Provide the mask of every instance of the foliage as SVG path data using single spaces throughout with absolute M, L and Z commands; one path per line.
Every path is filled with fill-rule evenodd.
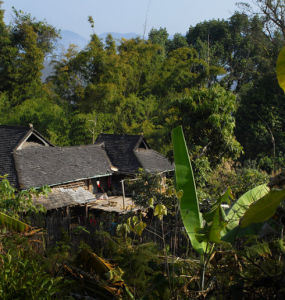
M 58 275 L 58 271 L 54 268 L 51 273 L 48 267 L 49 263 L 48 259 L 43 254 L 43 240 L 40 238 L 41 234 L 36 231 L 24 234 L 12 233 L 1 235 L 1 241 L 0 263 L 2 272 L 0 274 L 0 299 L 52 299 L 59 298 L 66 299 L 67 291 L 68 283 L 62 277 Z
M 217 201 L 212 205 L 211 209 L 203 214 L 204 219 L 203 226 L 200 220 L 199 205 L 197 199 L 194 178 L 189 158 L 185 141 L 181 126 L 173 130 L 173 140 L 177 189 L 182 190 L 183 194 L 180 205 L 180 209 L 183 222 L 189 236 L 193 248 L 200 254 L 201 266 L 201 290 L 204 291 L 206 271 L 211 259 L 215 253 L 215 244 L 221 243 L 225 240 L 233 243 L 235 238 L 243 236 L 252 233 L 249 225 L 266 221 L 274 215 L 280 202 L 285 199 L 285 189 L 278 190 L 273 188 L 270 189 L 264 185 L 259 186 L 241 196 L 226 215 L 221 205 L 223 203 L 229 203 L 233 199 L 230 189 Z M 245 256 L 254 253 L 261 255 L 271 253 L 267 245 L 263 243 L 264 244 L 254 245 L 246 252 Z M 187 209 L 186 216 L 191 216 L 190 221 L 183 217 L 183 210 Z M 203 242 L 207 244 L 204 249 L 198 244 Z M 193 217 L 199 217 L 198 222 L 193 221 Z M 239 229 L 245 228 L 250 230 L 244 231 Z M 195 240 L 191 235 L 195 234 Z M 185 202 L 183 204 L 183 197 Z
M 136 178 L 133 180 L 126 181 L 127 186 L 126 187 L 127 192 L 132 195 L 134 202 L 138 205 L 144 207 L 148 207 L 150 206 L 154 208 L 157 204 L 162 204 L 166 206 L 169 210 L 173 211 L 175 206 L 177 202 L 177 195 L 175 190 L 173 186 L 172 180 L 166 177 L 162 174 L 154 174 L 148 173 L 141 169 L 138 174 Z
M 283 35 L 284 39 L 285 37 L 285 21 L 284 17 L 285 9 L 283 1 L 279 0 L 255 0 L 251 2 L 253 2 L 253 6 L 251 6 L 247 3 L 245 3 L 241 2 L 240 5 L 244 10 L 253 14 L 254 15 L 262 15 L 264 18 L 266 26 L 265 27 L 267 32 L 271 35 L 273 35 L 276 31 L 280 31 Z
M 279 54 L 277 61 L 277 65 L 276 70 L 278 81 L 280 86 L 284 91 L 285 93 L 285 47 L 283 47 Z
M 119 268 L 115 268 L 108 262 L 86 247 L 85 247 L 80 250 L 77 256 L 75 262 L 80 268 L 84 270 L 83 272 L 77 271 L 80 275 L 83 287 L 82 288 L 86 285 L 85 289 L 89 290 L 95 289 L 94 293 L 100 295 L 100 289 L 106 292 L 104 293 L 111 296 L 107 298 L 117 297 L 123 295 L 125 290 L 125 296 L 128 299 L 134 299 L 134 297 L 130 291 L 122 278 L 124 272 Z M 97 275 L 100 279 L 95 280 L 93 287 L 90 283 L 89 278 L 93 275 Z M 76 274 L 71 271 L 70 273 L 76 278 L 77 278 Z M 85 276 L 86 272 L 88 272 L 90 276 Z M 96 286 L 98 287 L 98 291 L 96 293 Z M 72 268 L 72 266 L 69 267 Z M 86 283 L 83 282 L 86 281 Z
M 238 226 L 241 219 L 247 212 L 250 205 L 260 199 L 265 195 L 268 193 L 269 189 L 265 183 L 264 185 L 260 185 L 248 191 L 244 194 L 237 200 L 235 202 L 227 213 L 227 223 L 228 221 L 227 227 L 229 230 L 233 230 L 236 226 Z
M 236 164 L 231 160 L 224 160 L 214 169 L 207 173 L 205 180 L 206 180 L 206 184 L 203 186 L 198 185 L 199 187 L 198 192 L 201 196 L 200 200 L 207 199 L 211 201 L 214 199 L 218 199 L 220 195 L 225 191 L 225 187 L 231 187 L 232 193 L 237 200 L 240 196 L 258 185 L 268 183 L 269 177 L 267 173 L 257 168 L 256 163 L 251 161 L 246 162 L 242 165 Z
M 228 188 L 226 192 L 212 205 L 211 209 L 203 214 L 204 221 L 206 221 L 203 228 L 197 230 L 197 237 L 200 241 L 216 243 L 221 243 L 221 238 L 226 228 L 227 222 L 226 216 L 223 209 L 221 205 L 224 203 L 229 204 L 233 198 L 232 194 L 230 189 Z
M 47 187 L 43 187 L 37 190 L 32 188 L 32 189 L 17 192 L 15 188 L 11 186 L 6 176 L 0 176 L 0 210 L 5 213 L 13 217 L 19 218 L 20 215 L 24 213 L 39 212 L 44 212 L 44 207 L 37 205 L 35 205 L 33 201 L 33 197 L 36 197 L 42 194 L 46 194 L 50 189 Z
M 53 43 L 58 36 L 58 32 L 51 26 L 44 22 L 37 21 L 29 15 L 22 12 L 14 10 L 14 23 L 10 26 L 5 26 L 3 19 L 3 13 L 1 9 L 0 22 L 0 30 L 1 34 L 0 61 L 1 66 L 0 75 L 0 90 L 6 92 L 9 96 L 12 105 L 16 105 L 28 98 L 40 95 L 42 91 L 41 78 L 41 70 L 43 67 L 44 58 L 46 54 L 51 52 L 53 48 Z
M 197 157 L 192 158 L 208 157 L 210 164 L 214 166 L 221 161 L 222 157 L 227 158 L 227 157 L 236 158 L 240 155 L 242 149 L 234 135 L 235 120 L 233 114 L 236 109 L 236 101 L 235 96 L 218 85 L 205 89 L 207 88 L 189 90 L 187 95 L 182 95 L 172 99 L 168 107 L 166 121 L 170 128 L 174 128 L 180 124 L 184 127 L 186 141 L 190 146 L 191 153 L 197 153 Z
M 146 224 L 137 216 L 133 216 L 128 218 L 126 223 L 119 224 L 116 229 L 116 231 L 118 235 L 123 237 L 126 239 L 128 235 L 128 233 L 132 232 L 136 235 L 141 236 L 146 226 Z
M 16 231 L 17 232 L 22 232 L 26 231 L 30 228 L 28 224 L 22 222 L 15 218 L 13 218 L 1 212 L 0 213 L 0 227 L 2 227 L 11 231 L 12 230 Z
M 275 189 L 272 189 L 260 199 L 251 205 L 245 213 L 242 219 L 240 224 L 242 228 L 248 226 L 253 223 L 259 223 L 267 221 L 270 218 L 274 215 L 281 201 L 285 200 L 285 190 L 283 189 L 279 190 Z
M 0 279 L 0 295 L 1 299 L 53 299 L 53 296 L 60 291 L 60 287 L 59 283 L 63 279 L 59 277 L 54 278 L 44 271 L 41 262 L 32 259 L 25 256 L 21 249 L 13 252 L 10 249 L 6 254 L 1 254 L 0 259 L 1 270 Z
M 138 243 L 137 239 L 132 240 L 130 237 L 124 238 L 120 237 L 112 237 L 106 232 L 101 231 L 96 233 L 97 237 L 97 243 L 98 251 L 104 251 L 104 257 L 109 257 L 111 261 L 120 267 L 124 271 L 123 278 L 128 286 L 132 287 L 132 290 L 136 298 L 149 299 L 156 299 L 164 295 L 168 297 L 169 295 L 168 283 L 163 275 L 162 260 L 160 256 L 160 251 L 154 243 Z M 103 250 L 100 245 L 103 245 Z
M 197 252 L 201 254 L 205 252 L 206 244 L 198 241 L 196 237 L 196 232 L 202 228 L 202 220 L 200 214 L 194 178 L 191 164 L 182 130 L 182 127 L 177 127 L 179 128 L 174 129 L 172 135 L 174 152 L 176 183 L 178 191 L 182 190 L 183 194 L 180 201 L 180 210 L 184 226 L 191 241 L 192 246 Z
M 221 81 L 222 85 L 235 90 L 239 91 L 241 87 L 251 81 L 260 71 L 266 62 L 265 57 L 268 58 L 269 51 L 272 51 L 271 47 L 270 38 L 264 32 L 264 19 L 258 16 L 249 16 L 244 13 L 236 12 L 227 20 L 215 20 L 205 21 L 189 28 L 186 37 L 189 45 L 194 47 L 200 54 L 203 58 L 213 65 L 224 67 L 227 73 L 221 78 L 212 78 L 212 82 Z

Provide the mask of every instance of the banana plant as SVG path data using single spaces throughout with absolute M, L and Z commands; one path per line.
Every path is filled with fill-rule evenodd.
M 244 194 L 234 203 L 226 215 L 222 209 L 221 204 L 228 201 L 232 196 L 229 190 L 214 204 L 209 212 L 205 214 L 202 219 L 199 209 L 194 177 L 182 129 L 180 126 L 173 130 L 172 135 L 173 140 L 176 182 L 176 188 L 183 191 L 183 196 L 181 197 L 180 208 L 183 223 L 190 239 L 193 248 L 200 254 L 206 253 L 206 246 L 208 242 L 217 243 L 223 241 L 234 243 L 235 238 L 250 234 L 257 234 L 263 223 L 274 215 L 278 206 L 285 198 L 285 189 L 281 188 L 269 188 L 266 184 L 255 187 Z
M 221 242 L 221 232 L 225 226 L 225 216 L 221 204 L 222 202 L 227 201 L 230 191 L 223 196 L 212 208 L 212 209 L 205 217 L 204 222 L 199 209 L 199 204 L 196 189 L 195 181 L 187 147 L 181 126 L 180 126 L 172 130 L 172 138 L 174 153 L 176 188 L 178 193 L 182 190 L 182 195 L 180 198 L 180 211 L 183 223 L 190 240 L 192 247 L 197 251 L 200 256 L 201 272 L 201 290 L 204 290 L 205 284 L 205 275 L 207 266 L 214 249 L 215 242 Z
M 266 185 L 261 185 L 256 187 L 242 195 L 234 204 L 226 215 L 221 204 L 229 201 L 233 198 L 230 189 L 213 205 L 209 212 L 205 213 L 202 218 L 199 207 L 196 191 L 195 181 L 189 156 L 186 144 L 181 126 L 172 130 L 172 137 L 174 152 L 176 187 L 177 191 L 182 191 L 182 196 L 180 199 L 180 211 L 183 223 L 190 240 L 192 246 L 200 255 L 202 268 L 203 266 L 201 287 L 204 288 L 204 279 L 205 271 L 211 255 L 213 253 L 215 244 L 224 241 L 233 243 L 236 238 L 242 236 L 249 234 L 256 234 L 260 230 L 262 223 L 272 217 L 281 201 L 285 199 L 285 189 L 271 189 Z

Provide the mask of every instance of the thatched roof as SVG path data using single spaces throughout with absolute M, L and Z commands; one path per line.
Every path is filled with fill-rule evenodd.
M 111 164 L 104 150 L 98 145 L 88 145 L 86 146 L 60 147 L 38 147 L 19 150 L 14 152 L 14 157 L 18 178 L 19 185 L 21 189 L 26 189 L 32 187 L 39 187 L 45 185 L 52 186 L 76 181 L 104 176 L 106 176 L 112 173 Z
M 129 135 L 107 134 L 100 134 L 97 139 L 95 144 L 101 144 L 106 151 L 113 165 L 118 168 L 118 173 L 129 173 L 133 174 L 137 172 L 139 168 L 142 168 L 149 172 L 153 173 L 162 172 L 173 170 L 173 167 L 168 160 L 164 156 L 157 152 L 151 149 L 144 138 L 140 135 Z

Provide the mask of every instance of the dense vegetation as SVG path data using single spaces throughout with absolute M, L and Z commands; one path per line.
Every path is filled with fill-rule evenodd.
M 13 23 L 4 24 L 4 11 L 0 9 L 0 124 L 32 124 L 55 145 L 73 145 L 91 143 L 100 132 L 113 133 L 144 134 L 152 147 L 173 159 L 171 130 L 182 124 L 193 166 L 201 210 L 217 212 L 220 197 L 228 187 L 227 198 L 236 199 L 252 188 L 268 182 L 269 176 L 285 166 L 285 96 L 277 81 L 275 67 L 278 54 L 285 43 L 284 3 L 277 0 L 255 0 L 256 7 L 235 12 L 229 19 L 205 21 L 189 28 L 187 35 L 175 34 L 171 40 L 165 28 L 151 29 L 147 40 L 139 38 L 117 42 L 110 35 L 102 42 L 94 31 L 86 48 L 78 50 L 74 44 L 60 56 L 52 56 L 60 32 L 45 22 L 36 20 L 29 15 L 15 10 Z M 284 295 L 284 212 L 282 205 L 265 227 L 270 228 L 270 238 L 251 233 L 247 238 L 241 237 L 229 243 L 221 242 L 220 237 L 213 242 L 219 245 L 204 251 L 203 265 L 184 234 L 186 246 L 179 249 L 172 245 L 168 235 L 170 231 L 175 237 L 184 224 L 178 215 L 180 192 L 175 190 L 170 179 L 166 191 L 161 192 L 157 178 L 141 173 L 136 184 L 136 202 L 149 207 L 155 225 L 155 231 L 141 215 L 120 220 L 115 236 L 104 231 L 90 232 L 88 228 L 78 227 L 72 236 L 66 236 L 51 249 L 45 249 L 39 232 L 22 233 L 0 232 L 0 297 L 4 299 L 69 299 L 92 296 L 98 299 L 110 299 L 114 296 L 139 299 L 176 299 L 211 298 L 282 299 Z M 16 220 L 25 216 L 28 223 L 28 212 L 35 214 L 38 210 L 31 202 L 32 191 L 17 195 L 5 178 L 0 177 L 0 192 L 1 224 L 10 224 L 7 228 L 27 228 Z M 54 71 L 43 83 L 41 76 L 45 60 L 51 57 Z M 206 215 L 203 236 L 211 232 L 213 220 Z M 145 232 L 152 234 L 155 242 L 145 243 Z M 93 251 L 115 264 L 116 268 L 96 256 Z M 89 16 L 90 27 L 97 28 Z
M 56 40 L 61 35 L 56 29 L 44 22 L 38 21 L 26 14 L 15 10 L 13 23 L 9 25 L 5 24 L 3 19 L 4 11 L 0 15 L 0 109 L 0 124 L 26 124 L 31 123 L 53 143 L 57 145 L 71 145 L 89 143 L 101 132 L 138 134 L 143 133 L 153 147 L 171 157 L 170 130 L 182 123 L 191 154 L 194 158 L 203 157 L 204 165 L 208 162 L 210 167 L 214 167 L 224 159 L 237 159 L 241 162 L 254 160 L 258 166 L 267 171 L 284 166 L 282 155 L 285 150 L 285 138 L 283 133 L 285 104 L 284 95 L 279 87 L 274 73 L 277 56 L 284 42 L 282 28 L 273 27 L 267 32 L 268 20 L 265 15 L 247 15 L 241 12 L 237 12 L 227 20 L 210 20 L 191 26 L 185 36 L 176 33 L 171 40 L 165 28 L 151 29 L 147 41 L 140 38 L 115 42 L 110 35 L 102 42 L 94 32 L 87 47 L 79 52 L 74 44 L 62 55 L 53 57 L 52 64 L 54 71 L 44 82 L 40 79 L 45 60 L 52 55 Z M 94 22 L 89 17 L 90 24 L 94 29 Z

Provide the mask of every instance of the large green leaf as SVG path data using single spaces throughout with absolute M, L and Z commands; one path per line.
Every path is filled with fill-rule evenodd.
M 261 198 L 269 192 L 269 189 L 266 184 L 264 184 L 256 187 L 248 191 L 241 196 L 234 204 L 228 212 L 226 217 L 226 221 L 228 222 L 227 226 L 227 230 L 232 230 L 239 225 L 240 220 L 244 215 L 246 211 L 247 211 L 251 204 L 255 202 Z
M 1 212 L 0 213 L 0 227 L 10 229 L 8 230 L 13 230 L 18 232 L 22 232 L 27 231 L 30 227 L 29 225 L 20 221 Z
M 285 93 L 285 47 L 283 47 L 279 54 L 277 61 L 276 71 L 278 80 L 280 86 L 284 91 Z
M 267 220 L 275 214 L 276 210 L 279 205 L 281 201 L 285 200 L 285 189 L 280 190 L 274 189 L 273 189 L 263 197 L 251 205 L 242 218 L 240 223 L 241 227 L 246 227 L 253 223 L 259 223 L 263 222 Z
M 196 187 L 191 164 L 185 140 L 181 126 L 180 126 L 172 130 L 172 140 L 174 152 L 175 171 L 176 179 L 176 187 L 178 192 L 182 189 L 183 193 L 180 204 L 180 210 L 184 226 L 189 237 L 193 248 L 200 254 L 204 253 L 206 248 L 206 242 L 199 242 L 196 237 L 196 233 L 202 228 L 202 223 L 196 191 Z
M 223 233 L 222 240 L 232 243 L 238 237 L 244 236 L 252 234 L 258 234 L 261 227 L 260 224 L 253 224 L 246 228 L 241 228 L 239 225 L 241 219 L 252 203 L 256 202 L 258 200 L 268 193 L 269 189 L 265 183 L 252 189 L 242 195 L 234 204 L 228 212 L 226 218 L 227 224 L 226 229 Z

